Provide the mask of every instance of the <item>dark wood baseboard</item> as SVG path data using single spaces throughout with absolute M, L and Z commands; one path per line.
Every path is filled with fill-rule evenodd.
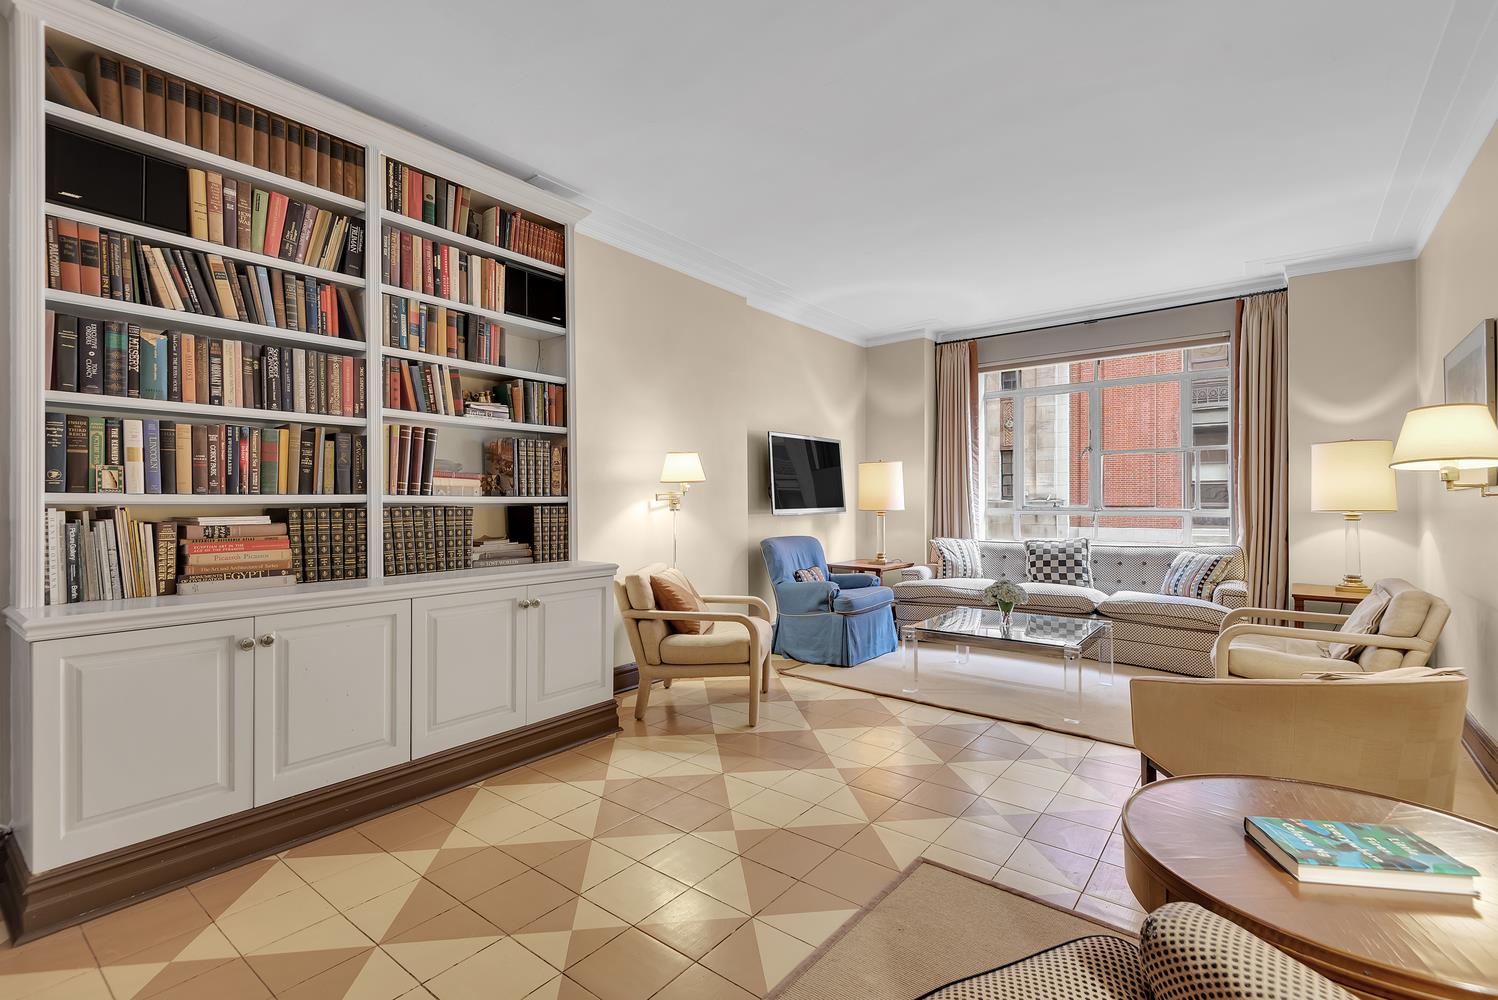
M 614 667 L 614 691 L 615 695 L 634 690 L 639 686 L 639 670 L 635 662 Z
M 1492 787 L 1498 792 L 1498 743 L 1470 714 L 1466 715 L 1463 733 L 1463 742 L 1479 769 Z
M 32 875 L 13 838 L 5 839 L 0 905 L 14 941 L 24 941 L 175 888 L 551 754 L 619 731 L 616 703 L 612 700 L 566 715 L 206 823 L 42 873 Z

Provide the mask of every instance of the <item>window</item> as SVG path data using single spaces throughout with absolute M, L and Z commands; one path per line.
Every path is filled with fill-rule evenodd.
M 1174 543 L 1227 543 L 1232 537 L 1232 514 L 1229 503 L 1229 351 L 1225 342 L 1193 347 L 983 372 L 982 469 L 986 537 L 996 539 L 1087 536 L 1102 540 Z

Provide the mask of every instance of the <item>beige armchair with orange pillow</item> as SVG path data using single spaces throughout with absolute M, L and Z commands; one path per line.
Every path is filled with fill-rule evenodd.
M 769 663 L 773 634 L 768 604 L 756 596 L 699 595 L 682 572 L 656 562 L 614 581 L 615 596 L 641 679 L 635 705 L 635 719 L 644 718 L 654 680 L 663 680 L 668 687 L 672 679 L 735 676 L 749 677 L 749 725 L 757 725 L 761 691 L 768 691 Z M 709 606 L 737 606 L 747 606 L 748 614 L 709 610 Z

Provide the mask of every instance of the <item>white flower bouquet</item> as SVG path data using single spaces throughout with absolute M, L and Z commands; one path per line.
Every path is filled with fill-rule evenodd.
M 1024 589 L 1018 584 L 1007 580 L 1001 580 L 987 587 L 983 593 L 983 600 L 986 605 L 998 607 L 1006 618 L 1011 614 L 1015 606 L 1027 603 L 1028 596 Z

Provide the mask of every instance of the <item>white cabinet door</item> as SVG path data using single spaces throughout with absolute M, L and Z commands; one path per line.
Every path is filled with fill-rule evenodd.
M 612 643 L 612 599 L 608 589 L 611 581 L 587 579 L 530 586 L 527 593 L 533 604 L 525 614 L 530 670 L 527 721 L 533 723 L 610 699 L 613 694 Z
M 32 646 L 31 775 L 33 801 L 31 842 L 25 856 L 33 871 L 45 870 L 248 808 L 253 804 L 252 756 L 254 647 L 239 648 L 253 634 L 251 618 L 40 642 Z
M 255 803 L 259 805 L 410 760 L 410 601 L 391 601 L 363 605 L 256 617 L 255 704 Z
M 525 611 L 519 606 L 526 597 L 525 588 L 512 588 L 412 600 L 412 687 L 411 700 L 412 754 L 419 757 L 491 736 L 525 724 Z

